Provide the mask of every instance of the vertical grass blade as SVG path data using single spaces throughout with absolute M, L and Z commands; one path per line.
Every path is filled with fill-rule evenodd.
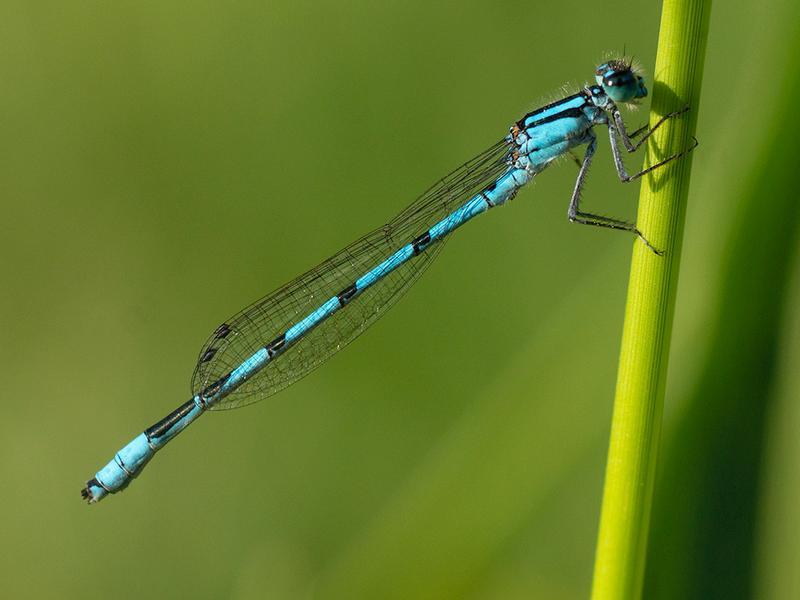
M 706 324 L 711 339 L 701 372 L 681 414 L 664 445 L 664 459 L 657 485 L 645 589 L 648 600 L 679 598 L 766 598 L 768 590 L 758 589 L 754 571 L 758 550 L 767 552 L 760 560 L 787 561 L 781 580 L 779 564 L 771 574 L 768 588 L 782 590 L 775 598 L 797 597 L 796 578 L 793 595 L 785 590 L 792 587 L 792 572 L 797 573 L 798 555 L 775 543 L 760 549 L 757 544 L 765 485 L 790 486 L 793 480 L 766 482 L 770 472 L 765 461 L 780 393 L 776 393 L 788 324 L 795 309 L 788 294 L 797 272 L 797 250 L 800 239 L 800 209 L 796 189 L 798 162 L 796 147 L 800 134 L 800 122 L 790 117 L 800 94 L 800 71 L 790 67 L 800 53 L 800 23 L 797 8 L 782 16 L 789 26 L 768 53 L 778 65 L 768 65 L 774 100 L 757 117 L 764 130 L 763 138 L 749 148 L 746 178 L 741 176 L 727 200 L 735 214 L 722 263 L 711 322 Z M 789 540 L 795 537 L 790 523 L 778 522 Z M 768 514 L 769 521 L 776 522 L 777 516 Z
M 641 593 L 658 445 L 663 407 L 664 389 L 686 204 L 692 159 L 691 154 L 645 177 L 642 184 L 637 222 L 640 229 L 654 246 L 664 251 L 664 256 L 657 256 L 642 243 L 635 243 L 631 268 L 600 524 L 596 553 L 592 598 L 598 600 L 638 598 Z M 690 146 L 695 128 L 711 0 L 664 0 L 654 77 L 651 125 L 663 115 L 690 105 L 691 111 L 683 117 L 670 120 L 656 133 L 648 146 L 645 166 Z

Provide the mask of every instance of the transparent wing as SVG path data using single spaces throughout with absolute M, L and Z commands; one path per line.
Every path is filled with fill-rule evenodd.
M 509 146 L 504 138 L 439 181 L 390 222 L 359 239 L 317 266 L 241 311 L 218 327 L 202 348 L 192 380 L 193 396 L 232 371 L 244 361 L 397 250 L 411 241 L 494 181 L 508 169 Z M 259 372 L 213 407 L 218 410 L 238 407 L 258 401 L 281 390 L 306 375 L 350 342 L 386 312 L 416 280 L 438 254 L 443 244 L 438 241 L 353 298 L 344 309 L 337 311 L 272 360 Z

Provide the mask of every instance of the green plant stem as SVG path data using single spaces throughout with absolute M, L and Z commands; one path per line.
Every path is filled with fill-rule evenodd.
M 692 155 L 692 153 L 644 177 L 641 189 L 637 223 L 644 236 L 656 247 L 664 251 L 664 256 L 657 256 L 638 240 L 635 244 L 631 267 L 596 556 L 592 595 L 593 600 L 636 599 L 641 595 L 658 446 L 660 434 L 666 373 Z M 711 0 L 664 0 L 654 78 L 651 125 L 665 114 L 690 105 L 690 112 L 666 122 L 651 138 L 645 160 L 646 166 L 690 146 L 695 128 Z

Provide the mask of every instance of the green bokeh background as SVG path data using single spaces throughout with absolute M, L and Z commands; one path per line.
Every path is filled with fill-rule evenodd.
M 605 50 L 633 52 L 646 68 L 653 65 L 659 15 L 657 3 L 515 2 L 37 2 L 4 0 L 0 6 L 0 178 L 2 205 L 0 324 L 2 483 L 0 587 L 8 598 L 146 597 L 239 598 L 586 598 L 589 592 L 631 241 L 622 234 L 568 224 L 565 212 L 576 169 L 568 163 L 544 173 L 511 204 L 462 229 L 412 292 L 354 345 L 302 382 L 255 407 L 204 417 L 155 460 L 129 490 L 89 509 L 78 499 L 80 486 L 128 440 L 190 396 L 188 383 L 201 342 L 225 318 L 392 216 L 434 180 L 496 140 L 519 115 L 587 79 Z M 800 397 L 800 281 L 797 257 L 797 99 L 800 10 L 794 1 L 717 3 L 712 12 L 669 377 L 662 463 L 645 591 L 646 598 L 800 598 Z M 585 194 L 588 207 L 633 218 L 638 187 L 619 185 L 603 142 Z M 627 117 L 638 126 L 647 112 Z

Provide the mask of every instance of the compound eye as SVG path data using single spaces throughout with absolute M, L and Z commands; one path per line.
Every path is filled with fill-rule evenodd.
M 616 87 L 628 85 L 635 82 L 635 80 L 632 74 L 628 71 L 624 72 L 617 72 L 603 79 L 606 86 L 612 87 Z

